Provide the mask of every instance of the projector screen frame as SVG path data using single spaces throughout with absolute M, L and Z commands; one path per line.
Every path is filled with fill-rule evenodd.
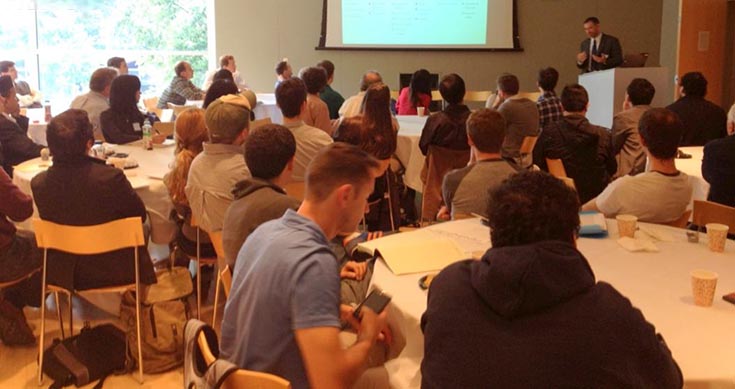
M 327 16 L 328 0 L 323 0 L 322 16 L 321 31 L 318 44 L 314 49 L 318 51 L 411 51 L 439 51 L 462 52 L 523 52 L 524 50 L 521 46 L 520 41 L 517 10 L 517 0 L 512 0 L 513 14 L 513 48 L 460 48 L 446 47 L 442 48 L 434 47 L 407 47 L 403 48 L 399 47 L 326 47 L 327 23 Z

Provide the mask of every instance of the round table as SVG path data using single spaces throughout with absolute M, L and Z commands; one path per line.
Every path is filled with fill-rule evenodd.
M 706 236 L 701 234 L 699 243 L 689 243 L 684 230 L 670 227 L 641 223 L 641 229 L 662 233 L 669 241 L 656 242 L 660 252 L 629 252 L 617 243 L 618 234 L 615 221 L 608 220 L 609 237 L 602 239 L 581 238 L 577 241 L 578 247 L 588 260 L 598 280 L 608 282 L 629 299 L 665 339 L 682 371 L 686 385 L 735 387 L 735 342 L 731 333 L 735 326 L 735 306 L 720 299 L 724 294 L 735 292 L 735 242 L 728 241 L 725 253 L 711 253 L 707 247 Z M 378 260 L 375 265 L 372 284 L 393 296 L 389 309 L 390 323 L 398 326 L 406 338 L 406 347 L 398 358 L 386 363 L 393 388 L 419 388 L 421 379 L 420 366 L 423 355 L 423 335 L 420 328 L 420 319 L 426 308 L 427 293 L 418 287 L 418 280 L 426 273 L 395 276 L 382 260 Z M 454 240 L 468 256 L 479 248 L 488 248 L 490 244 L 488 228 L 482 225 L 477 218 L 433 225 L 427 229 Z M 719 276 L 714 305 L 709 308 L 695 307 L 691 294 L 689 272 L 698 268 L 715 271 Z M 636 237 L 646 236 L 644 232 L 638 231 Z
M 404 176 L 404 184 L 418 192 L 422 192 L 423 186 L 420 176 L 424 163 L 425 157 L 422 153 L 419 147 L 419 142 L 423 128 L 428 116 L 416 116 L 400 115 L 395 117 L 399 124 L 396 155 L 406 169 Z

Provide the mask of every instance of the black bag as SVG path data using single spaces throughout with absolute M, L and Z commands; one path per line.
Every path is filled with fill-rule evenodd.
M 43 366 L 43 372 L 55 382 L 49 388 L 61 388 L 72 384 L 78 387 L 86 385 L 94 381 L 99 380 L 94 388 L 101 388 L 104 381 L 111 373 L 126 371 L 126 337 L 124 332 L 112 324 L 103 324 L 92 328 L 85 326 L 78 335 L 62 340 L 54 339 L 53 344 L 44 351 Z

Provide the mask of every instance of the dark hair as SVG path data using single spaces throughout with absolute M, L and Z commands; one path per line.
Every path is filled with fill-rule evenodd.
M 234 60 L 234 56 L 230 55 L 224 55 L 220 57 L 219 62 L 220 67 L 223 68 L 228 65 L 229 65 L 230 61 L 232 61 Z
M 323 60 L 316 65 L 319 67 L 324 68 L 327 73 L 327 78 L 331 78 L 334 74 L 335 69 L 335 65 L 329 60 Z
M 106 87 L 110 85 L 114 79 L 118 76 L 118 71 L 110 67 L 106 67 L 95 70 L 90 78 L 89 85 L 89 89 L 96 92 L 103 92 Z
M 294 137 L 290 130 L 282 125 L 274 124 L 269 124 L 260 127 L 249 133 L 248 138 L 245 144 L 244 154 L 246 163 L 253 177 L 268 180 L 278 177 L 283 171 L 290 160 L 294 157 L 296 150 L 296 142 Z
M 564 111 L 569 112 L 581 112 L 586 110 L 589 100 L 588 94 L 585 88 L 578 84 L 569 84 L 563 89 L 560 100 Z
M 213 82 L 219 80 L 228 80 L 233 82 L 234 84 L 234 78 L 233 74 L 230 70 L 226 69 L 223 68 L 215 72 L 213 76 Z
M 141 85 L 139 78 L 133 75 L 120 75 L 112 81 L 109 100 L 111 110 L 127 117 L 132 121 L 137 122 L 142 120 L 143 115 L 137 107 L 136 93 L 140 91 Z
M 285 80 L 278 85 L 275 92 L 277 105 L 281 110 L 284 117 L 289 118 L 293 118 L 299 116 L 302 104 L 306 101 L 307 92 L 305 84 L 300 78 L 292 77 L 291 79 Z
M 680 84 L 683 88 L 686 96 L 705 97 L 707 93 L 707 87 L 708 83 L 704 75 L 700 72 L 689 72 L 684 75 L 680 80 Z
M 15 65 L 16 64 L 12 61 L 0 61 L 0 73 L 4 73 L 9 72 L 10 68 L 14 67 Z
M 439 86 L 439 90 L 442 97 L 449 104 L 458 104 L 463 101 L 466 91 L 465 82 L 458 74 L 452 73 L 443 77 Z
M 655 95 L 655 88 L 648 80 L 641 78 L 636 78 L 631 81 L 626 91 L 630 101 L 634 106 L 639 105 L 650 105 Z
M 303 80 L 307 90 L 308 94 L 317 94 L 321 92 L 327 84 L 327 73 L 325 69 L 320 67 L 309 67 L 300 71 L 299 77 Z
M 368 153 L 381 160 L 388 159 L 395 153 L 397 146 L 397 134 L 394 130 L 390 108 L 390 91 L 387 85 L 381 83 L 377 83 L 370 86 L 366 92 L 363 102 L 363 107 L 361 137 L 361 142 L 360 147 Z
M 539 87 L 545 91 L 552 91 L 556 88 L 559 76 L 558 72 L 555 68 L 551 67 L 547 67 L 539 71 L 537 80 Z
M 419 107 L 420 99 L 420 94 L 423 94 L 431 96 L 431 75 L 428 70 L 424 69 L 418 69 L 412 76 L 409 86 L 409 99 L 414 107 Z
M 278 62 L 275 68 L 275 71 L 277 75 L 281 75 L 285 72 L 288 67 L 289 66 L 287 61 L 282 61 Z
M 596 25 L 598 25 L 600 24 L 600 20 L 596 17 L 593 16 L 591 17 L 586 18 L 583 24 L 589 23 L 590 22 Z
M 125 59 L 121 57 L 110 57 L 107 62 L 107 66 L 119 69 L 124 62 L 125 64 Z
M 672 159 L 676 157 L 679 143 L 684 133 L 684 125 L 676 113 L 664 108 L 656 108 L 648 110 L 644 113 L 639 122 L 639 132 L 641 137 L 645 143 L 648 150 L 653 157 L 660 159 Z
M 579 210 L 580 204 L 576 192 L 560 180 L 545 172 L 522 172 L 511 176 L 490 192 L 487 211 L 491 233 L 492 248 L 516 246 L 551 240 L 555 241 L 572 242 L 580 225 Z
M 361 80 L 360 87 L 360 91 L 365 91 L 373 84 L 380 82 L 382 83 L 382 77 L 379 72 L 374 70 L 370 70 L 363 74 Z
M 205 96 L 203 103 L 202 108 L 205 109 L 214 101 L 223 96 L 231 94 L 238 94 L 238 89 L 234 82 L 229 80 L 223 79 L 225 80 L 220 79 L 213 82 L 208 89 Z
M 500 113 L 492 109 L 484 108 L 471 113 L 466 123 L 468 136 L 472 141 L 478 150 L 485 153 L 499 153 L 504 140 L 505 132 L 505 121 L 503 117 Z
M 180 76 L 182 72 L 186 71 L 186 65 L 188 65 L 189 64 L 185 61 L 179 61 L 175 66 L 175 68 L 174 68 L 176 76 Z
M 499 76 L 497 80 L 497 85 L 498 89 L 509 95 L 517 95 L 520 89 L 518 78 L 515 75 L 506 73 Z
M 87 147 L 88 142 L 94 139 L 92 125 L 89 120 L 88 115 L 85 111 L 77 109 L 70 109 L 52 118 L 46 129 L 46 136 L 49 149 L 56 159 L 61 159 L 86 155 Z
M 10 75 L 6 75 L 4 76 L 0 76 L 0 96 L 4 97 L 5 98 L 9 97 L 11 91 L 15 86 L 11 76 Z
M 306 182 L 305 197 L 307 201 L 318 202 L 324 201 L 338 187 L 345 184 L 351 184 L 358 187 L 364 185 L 371 184 L 374 178 L 375 172 L 379 167 L 378 161 L 366 152 L 355 146 L 340 142 L 336 142 L 321 149 L 306 168 Z

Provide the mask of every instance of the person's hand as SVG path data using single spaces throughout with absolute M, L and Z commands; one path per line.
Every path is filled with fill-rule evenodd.
M 354 308 L 350 306 L 345 304 L 340 304 L 340 321 L 347 323 L 356 331 L 359 331 L 360 327 L 360 321 L 354 317 Z
M 340 271 L 340 278 L 347 279 L 352 279 L 360 281 L 364 278 L 367 268 L 367 264 L 364 262 L 360 263 L 352 261 L 348 261 L 342 268 Z
M 727 131 L 728 135 L 732 135 L 735 134 L 735 122 L 731 121 L 728 121 L 727 124 Z
M 152 135 L 152 143 L 157 144 L 161 144 L 165 141 L 166 137 L 166 135 L 160 134 L 154 134 L 156 135 Z
M 441 207 L 437 214 L 437 220 L 446 221 L 450 220 L 451 219 L 451 215 L 446 205 Z
M 577 54 L 577 61 L 578 63 L 582 63 L 586 61 L 588 57 L 587 53 L 585 52 L 581 52 Z
M 387 310 L 383 310 L 383 313 L 377 314 L 371 309 L 369 307 L 363 306 L 360 311 L 360 316 L 358 332 L 358 340 L 363 339 L 370 339 L 371 341 L 380 340 L 388 341 L 385 336 L 386 332 L 391 336 L 391 341 L 393 340 L 389 330 L 387 330 Z
M 493 101 L 492 109 L 497 110 L 498 108 L 505 100 L 499 93 L 496 93 L 496 97 L 494 103 Z
M 604 55 L 592 55 L 592 57 L 593 61 L 594 61 L 601 64 L 606 62 L 607 56 L 607 55 L 602 54 Z

